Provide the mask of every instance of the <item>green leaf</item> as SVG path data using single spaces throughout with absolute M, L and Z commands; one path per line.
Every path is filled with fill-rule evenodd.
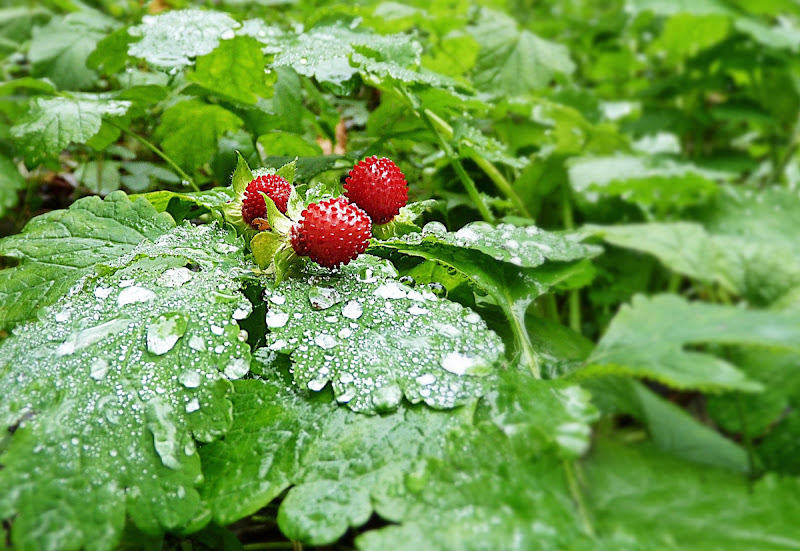
M 648 378 L 676 388 L 700 390 L 714 392 L 736 390 L 750 392 L 762 390 L 762 386 L 746 376 L 731 364 L 707 353 L 684 350 L 685 346 L 716 343 L 774 347 L 791 350 L 800 350 L 800 314 L 762 311 L 748 311 L 733 307 L 689 302 L 677 295 L 659 295 L 652 298 L 636 295 L 630 305 L 623 305 L 578 375 L 585 376 L 596 374 L 620 374 Z
M 165 153 L 183 168 L 193 170 L 209 161 L 216 151 L 219 138 L 227 131 L 235 131 L 243 125 L 242 120 L 235 114 L 218 105 L 206 104 L 199 100 L 195 99 L 176 103 L 165 111 L 153 136 L 161 143 Z
M 322 151 L 318 144 L 309 141 L 299 135 L 280 131 L 274 131 L 259 136 L 257 141 L 268 155 L 294 157 L 292 156 L 312 157 L 317 155 L 321 155 Z
M 120 174 L 121 162 L 106 160 L 100 163 L 93 161 L 83 163 L 77 167 L 74 174 L 78 181 L 92 193 L 104 196 L 118 190 L 120 186 Z
M 38 310 L 59 300 L 78 279 L 90 273 L 95 264 L 108 261 L 129 252 L 142 241 L 153 240 L 173 227 L 174 223 L 168 215 L 160 215 L 144 200 L 130 201 L 123 192 L 110 194 L 104 201 L 96 196 L 78 200 L 66 210 L 54 211 L 32 219 L 19 234 L 4 238 L 0 243 L 0 255 L 20 261 L 18 266 L 0 270 L 0 301 L 4 305 L 0 312 L 0 327 L 6 330 L 19 322 L 35 319 Z
M 168 212 L 177 220 L 184 220 L 190 216 L 195 217 L 210 211 L 222 210 L 226 204 L 234 198 L 229 188 L 218 187 L 203 191 L 191 193 L 179 193 L 165 190 L 151 192 L 130 197 L 143 197 L 159 212 Z
M 544 231 L 534 226 L 520 228 L 505 224 L 494 227 L 484 222 L 470 223 L 454 233 L 447 232 L 443 225 L 432 221 L 421 232 L 371 244 L 369 252 L 382 256 L 398 254 L 420 257 L 454 270 L 475 287 L 488 295 L 486 300 L 499 306 L 510 322 L 524 364 L 534 371 L 538 371 L 538 363 L 525 327 L 525 312 L 532 301 L 552 287 L 587 268 L 575 262 L 597 254 L 600 249 L 582 245 L 560 235 Z
M 394 66 L 403 67 L 418 65 L 421 48 L 419 43 L 403 35 L 395 35 L 385 36 L 353 30 L 341 25 L 317 26 L 299 35 L 283 35 L 275 45 L 274 38 L 269 38 L 270 46 L 277 50 L 273 63 L 274 67 L 289 66 L 300 74 L 313 78 L 337 92 L 345 92 L 352 89 L 354 78 L 360 70 L 350 64 L 350 56 L 359 48 L 391 61 Z
M 221 39 L 233 38 L 235 29 L 241 25 L 227 14 L 209 10 L 188 9 L 170 11 L 154 16 L 143 16 L 142 24 L 130 28 L 129 33 L 135 37 L 141 37 L 140 41 L 130 44 L 128 54 L 134 57 L 144 58 L 147 62 L 158 68 L 178 68 L 193 64 L 192 58 L 207 55 L 218 47 Z
M 663 212 L 670 209 L 680 209 L 707 201 L 717 193 L 716 179 L 728 179 L 728 175 L 699 168 L 689 163 L 680 163 L 655 157 L 646 158 L 624 155 L 618 155 L 611 157 L 578 157 L 569 162 L 569 180 L 574 191 L 587 201 L 595 202 L 602 197 L 619 197 L 626 201 L 640 205 L 644 208 Z
M 800 285 L 800 258 L 778 241 L 759 241 L 754 239 L 720 235 L 711 235 L 698 224 L 686 222 L 666 223 L 635 224 L 604 227 L 591 226 L 585 229 L 602 235 L 605 241 L 616 246 L 632 249 L 654 255 L 669 269 L 698 281 L 711 285 L 716 284 L 734 295 L 741 296 L 758 305 L 768 305 Z
M 591 424 L 599 418 L 599 411 L 590 401 L 589 393 L 577 385 L 559 381 L 545 381 L 534 379 L 528 374 L 507 370 L 500 375 L 500 384 L 485 397 L 485 414 L 489 421 L 503 431 L 522 456 L 527 453 L 539 455 L 554 451 L 564 459 L 577 459 L 589 450 L 591 431 Z M 479 420 L 483 412 L 479 410 Z
M 399 551 L 426 550 L 441 551 L 456 549 L 470 551 L 548 549 L 575 549 L 582 540 L 560 462 L 552 455 L 539 458 L 513 452 L 506 436 L 497 430 L 487 429 L 475 435 L 456 435 L 447 442 L 447 453 L 444 458 L 427 460 L 408 475 L 404 484 L 393 491 L 398 495 L 396 509 L 401 512 L 399 524 L 363 533 L 356 538 L 357 548 L 362 551 L 393 549 Z
M 259 43 L 250 37 L 242 36 L 220 42 L 219 46 L 211 52 L 197 59 L 195 70 L 186 77 L 215 93 L 245 104 L 255 104 L 258 100 L 272 94 L 267 84 L 264 69 L 265 61 Z
M 495 96 L 514 96 L 525 95 L 547 86 L 556 74 L 570 75 L 576 68 L 566 47 L 541 38 L 527 30 L 521 29 L 513 18 L 501 13 L 484 9 L 477 24 L 469 28 L 470 33 L 480 46 L 480 50 L 473 72 L 473 81 L 479 89 Z
M 167 169 L 155 164 L 146 162 L 122 162 L 122 168 L 128 173 L 121 176 L 121 181 L 129 191 L 142 192 L 157 186 L 159 183 L 180 184 L 181 180 L 179 176 Z
M 19 191 L 25 188 L 26 184 L 26 180 L 20 173 L 15 164 L 12 160 L 4 156 L 0 155 L 0 218 L 4 217 L 10 209 L 14 208 L 17 204 L 19 199 Z
M 659 37 L 649 45 L 648 50 L 658 56 L 673 64 L 682 62 L 687 58 L 697 55 L 701 51 L 717 44 L 726 38 L 731 27 L 730 18 L 723 15 L 713 15 L 697 16 L 689 14 L 679 14 L 671 17 L 667 20 Z
M 233 425 L 223 440 L 204 446 L 201 452 L 207 482 L 202 492 L 218 523 L 228 524 L 255 512 L 291 487 L 278 512 L 278 524 L 289 538 L 316 545 L 334 542 L 350 527 L 358 527 L 369 519 L 373 510 L 390 517 L 394 514 L 389 488 L 406 474 L 419 457 L 440 455 L 442 437 L 452 428 L 469 422 L 469 409 L 455 412 L 438 412 L 422 405 L 401 407 L 393 413 L 380 416 L 360 415 L 336 404 L 328 392 L 309 394 L 291 387 L 271 374 L 266 381 L 242 381 L 235 384 Z
M 273 351 L 292 355 L 294 381 L 299 387 L 320 391 L 331 381 L 335 398 L 355 411 L 374 413 L 396 409 L 404 396 L 413 403 L 424 402 L 436 408 L 450 408 L 464 403 L 485 392 L 503 351 L 502 343 L 477 314 L 455 303 L 439 299 L 429 291 L 417 291 L 394 280 L 396 272 L 387 262 L 363 255 L 336 273 L 310 264 L 302 276 L 288 277 L 274 290 L 266 290 L 264 294 L 269 303 L 267 315 L 267 347 L 258 353 L 265 358 Z
M 236 322 L 251 310 L 233 278 L 221 280 L 220 273 L 233 273 L 244 266 L 241 245 L 227 232 L 216 227 L 184 225 L 160 236 L 155 242 L 144 241 L 128 253 L 100 266 L 51 308 L 40 312 L 40 320 L 23 325 L 0 345 L 0 393 L 7 398 L 0 405 L 0 426 L 17 427 L 0 457 L 0 483 L 5 490 L 0 496 L 0 518 L 13 520 L 11 536 L 18 548 L 41 549 L 113 548 L 119 539 L 127 517 L 143 533 L 154 535 L 204 524 L 207 515 L 196 488 L 202 479 L 195 441 L 208 442 L 225 433 L 231 421 L 230 380 L 243 377 L 249 371 L 250 353 Z
M 84 90 L 94 85 L 97 75 L 87 67 L 87 59 L 94 49 L 98 41 L 117 25 L 113 20 L 96 12 L 87 11 L 72 13 L 62 17 L 56 17 L 43 27 L 35 29 L 28 53 L 28 57 L 33 66 L 33 76 L 50 78 L 60 89 L 73 90 Z
M 600 536 L 611 535 L 623 541 L 637 541 L 642 549 L 685 550 L 723 549 L 727 551 L 784 550 L 800 548 L 800 528 L 795 521 L 800 510 L 800 480 L 769 476 L 753 484 L 745 477 L 707 468 L 698 468 L 666 456 L 647 446 L 626 446 L 600 441 L 584 465 L 589 499 Z
M 44 98 L 39 97 L 32 100 L 28 111 L 11 130 L 12 134 L 19 142 L 19 148 L 29 163 L 36 164 L 50 157 L 57 155 L 71 143 L 84 144 L 100 132 L 103 117 L 123 117 L 131 106 L 131 102 L 114 100 L 101 95 L 83 94 L 73 98 L 65 97 Z

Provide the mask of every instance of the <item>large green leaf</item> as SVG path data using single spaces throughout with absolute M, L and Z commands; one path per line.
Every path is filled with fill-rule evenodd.
M 796 521 L 800 510 L 800 480 L 770 476 L 753 484 L 745 477 L 707 468 L 701 468 L 670 458 L 646 445 L 635 447 L 601 441 L 585 464 L 587 491 L 599 537 L 614 537 L 621 541 L 637 541 L 643 549 L 694 551 L 714 549 L 732 551 L 800 549 L 800 527 Z
M 94 49 L 98 41 L 116 26 L 114 20 L 95 12 L 87 11 L 72 13 L 62 17 L 55 17 L 45 26 L 35 29 L 28 53 L 28 57 L 32 63 L 34 76 L 41 76 L 49 78 L 61 89 L 72 90 L 83 90 L 89 88 L 95 83 L 97 76 L 94 71 L 87 67 L 87 59 Z
M 481 46 L 473 72 L 473 80 L 478 88 L 495 96 L 509 95 L 513 96 L 524 95 L 547 86 L 556 74 L 571 74 L 575 68 L 566 47 L 546 40 L 525 29 L 521 29 L 513 18 L 501 13 L 484 9 L 477 24 L 469 28 L 470 33 Z
M 525 326 L 525 312 L 532 301 L 553 286 L 584 270 L 585 266 L 575 262 L 599 253 L 599 248 L 582 245 L 558 234 L 547 232 L 533 226 L 522 228 L 504 224 L 495 227 L 483 222 L 471 223 L 454 233 L 448 231 L 437 221 L 425 226 L 422 233 L 414 233 L 384 241 L 373 242 L 369 251 L 382 256 L 390 256 L 397 253 L 424 258 L 456 271 L 472 285 L 489 296 L 483 299 L 492 302 L 501 308 L 509 320 L 522 355 L 523 362 L 533 369 L 539 369 Z
M 265 290 L 264 295 L 269 304 L 266 320 L 268 329 L 267 348 L 259 352 L 265 359 L 276 352 L 291 354 L 294 382 L 302 387 L 318 391 L 331 382 L 336 399 L 356 411 L 375 412 L 396 409 L 404 396 L 413 403 L 424 402 L 436 408 L 448 408 L 464 403 L 485 392 L 503 352 L 503 346 L 498 337 L 488 329 L 479 315 L 455 303 L 438 298 L 429 290 L 418 291 L 395 280 L 397 273 L 389 263 L 363 255 L 337 273 L 309 265 L 301 276 L 287 278 L 274 290 Z
M 219 138 L 227 131 L 237 130 L 243 123 L 239 117 L 221 106 L 208 104 L 196 99 L 175 103 L 164 112 L 154 135 L 161 143 L 165 152 L 176 162 L 183 167 L 190 170 L 194 169 L 209 161 L 216 151 Z
M 736 390 L 753 392 L 763 387 L 725 360 L 704 352 L 688 351 L 684 347 L 714 343 L 752 345 L 800 351 L 800 314 L 763 311 L 750 311 L 730 306 L 721 306 L 687 301 L 680 296 L 664 294 L 653 297 L 635 296 L 630 305 L 623 305 L 581 371 L 577 372 L 577 376 L 601 373 L 630 375 L 651 379 L 680 389 L 696 389 L 714 392 Z
M 271 373 L 265 381 L 243 381 L 235 385 L 233 425 L 223 440 L 204 446 L 201 453 L 207 482 L 202 493 L 220 524 L 231 523 L 263 507 L 292 485 L 279 510 L 278 519 L 281 528 L 288 537 L 316 545 L 336 541 L 350 526 L 358 527 L 368 520 L 374 510 L 390 518 L 395 516 L 388 488 L 404 476 L 419 457 L 440 455 L 443 436 L 452 428 L 469 422 L 470 411 L 439 412 L 422 405 L 401 407 L 391 414 L 380 416 L 361 415 L 336 404 L 330 392 L 312 393 L 296 390 Z
M 671 270 L 703 283 L 718 285 L 730 293 L 740 296 L 757 305 L 768 305 L 800 285 L 800 257 L 784 244 L 782 237 L 761 241 L 748 237 L 709 234 L 700 224 L 686 222 L 655 223 L 586 228 L 594 233 L 602 235 L 605 241 L 613 245 L 652 254 Z
M 581 157 L 571 160 L 569 164 L 569 177 L 571 186 L 576 193 L 585 200 L 593 202 L 603 197 L 620 197 L 626 201 L 637 204 L 650 211 L 663 212 L 673 209 L 679 209 L 705 202 L 717 192 L 716 179 L 728 178 L 724 174 L 700 168 L 688 163 L 680 163 L 655 157 L 646 158 L 624 155 L 618 155 L 610 157 Z
M 114 100 L 102 95 L 84 94 L 73 97 L 36 98 L 32 100 L 28 111 L 11 130 L 12 134 L 18 141 L 18 146 L 28 162 L 35 164 L 49 157 L 57 155 L 71 143 L 85 144 L 97 134 L 101 128 L 103 117 L 123 117 L 131 106 L 131 102 Z
M 264 72 L 265 61 L 259 43 L 250 37 L 243 36 L 227 40 L 223 40 L 215 50 L 197 59 L 195 71 L 187 75 L 189 79 L 218 94 L 246 104 L 253 104 L 270 94 L 270 90 L 266 83 L 266 76 Z
M 30 220 L 21 233 L 0 240 L 0 255 L 18 261 L 20 265 L 0 270 L 0 327 L 6 330 L 19 322 L 35 319 L 40 308 L 58 301 L 80 277 L 89 274 L 97 263 L 106 262 L 128 252 L 142 241 L 153 240 L 173 227 L 174 223 L 168 215 L 160 215 L 144 200 L 130 201 L 122 192 L 110 194 L 104 201 L 97 197 L 86 198 L 75 202 L 66 210 L 53 211 Z
M 194 439 L 207 443 L 225 432 L 231 422 L 230 379 L 242 378 L 249 371 L 250 353 L 236 322 L 250 312 L 250 303 L 239 293 L 235 279 L 222 277 L 243 267 L 243 256 L 236 238 L 216 227 L 182 225 L 152 242 L 146 240 L 127 254 L 100 265 L 56 305 L 40 312 L 40 320 L 21 325 L 0 347 L 0 425 L 14 432 L 0 455 L 0 517 L 12 521 L 11 540 L 21 549 L 111 549 L 118 542 L 127 517 L 142 532 L 158 536 L 164 531 L 203 526 L 207 518 L 196 488 L 202 477 Z
M 232 38 L 239 24 L 227 14 L 208 10 L 189 9 L 183 10 L 168 11 L 160 15 L 143 17 L 142 24 L 130 28 L 128 33 L 135 37 L 142 37 L 139 41 L 131 44 L 128 49 L 128 54 L 135 57 L 143 58 L 149 63 L 159 68 L 177 68 L 189 65 L 193 62 L 193 58 L 211 53 L 219 44 L 221 39 Z

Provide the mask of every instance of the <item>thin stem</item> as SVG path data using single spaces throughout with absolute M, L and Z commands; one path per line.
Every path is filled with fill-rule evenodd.
M 527 307 L 513 306 L 505 313 L 512 324 L 512 330 L 520 347 L 520 351 L 523 365 L 529 369 L 533 377 L 537 379 L 541 379 L 541 371 L 537 357 L 535 353 L 524 323 L 524 318 Z M 513 304 L 511 298 L 507 297 L 508 304 Z
M 477 154 L 472 153 L 468 155 L 487 175 L 501 192 L 513 203 L 520 213 L 531 219 L 531 215 L 525 204 L 508 181 L 493 163 Z M 452 139 L 454 135 L 454 130 L 448 123 L 429 109 L 425 109 L 424 111 L 438 131 L 442 133 L 447 139 Z
M 566 476 L 568 487 L 578 509 L 578 512 L 584 532 L 591 537 L 595 536 L 594 528 L 590 518 L 583 494 L 578 483 L 575 471 L 575 466 L 573 461 L 565 460 L 562 463 Z
M 171 158 L 150 142 L 141 136 L 108 119 L 103 119 L 104 121 L 137 140 L 148 149 L 165 161 L 182 179 L 183 181 L 187 182 L 192 189 L 199 192 L 200 190 L 191 177 L 182 170 Z
M 569 327 L 577 333 L 581 333 L 582 323 L 580 293 L 578 289 L 572 289 L 568 294 Z M 570 191 L 567 185 L 563 183 L 562 192 L 563 199 L 562 202 L 562 216 L 565 229 L 572 230 L 575 226 Z
M 740 421 L 742 438 L 747 452 L 749 469 L 751 478 L 755 476 L 756 465 L 755 458 L 755 452 L 751 436 L 749 432 L 745 408 L 740 394 L 737 394 L 735 398 L 736 410 Z

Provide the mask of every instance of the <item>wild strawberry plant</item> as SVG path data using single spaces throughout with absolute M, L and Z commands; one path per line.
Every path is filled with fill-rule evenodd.
M 0 549 L 97 549 L 795 549 L 800 547 L 800 183 L 800 12 L 794 3 L 629 1 L 523 4 L 471 1 L 218 3 L 213 8 L 181 2 L 66 2 L 0 8 L 0 218 Z

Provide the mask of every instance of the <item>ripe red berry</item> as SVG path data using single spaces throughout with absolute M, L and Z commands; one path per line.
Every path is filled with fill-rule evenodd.
M 274 202 L 279 211 L 285 214 L 291 191 L 291 186 L 283 177 L 276 175 L 263 175 L 252 180 L 247 186 L 244 195 L 242 206 L 242 216 L 245 222 L 252 227 L 256 227 L 252 221 L 257 218 L 267 218 L 266 204 L 261 194 L 263 192 Z
M 408 186 L 403 174 L 393 161 L 387 158 L 378 158 L 374 156 L 357 163 L 349 174 L 344 185 L 345 193 L 349 200 L 356 204 L 367 213 L 375 224 L 385 224 L 392 220 L 407 203 L 408 199 Z
M 329 268 L 333 268 L 348 263 L 366 250 L 371 236 L 371 221 L 367 214 L 357 206 L 348 202 L 343 196 L 310 204 L 302 213 L 302 218 L 291 229 L 290 239 L 293 250 L 300 256 L 307 256 L 316 263 Z

